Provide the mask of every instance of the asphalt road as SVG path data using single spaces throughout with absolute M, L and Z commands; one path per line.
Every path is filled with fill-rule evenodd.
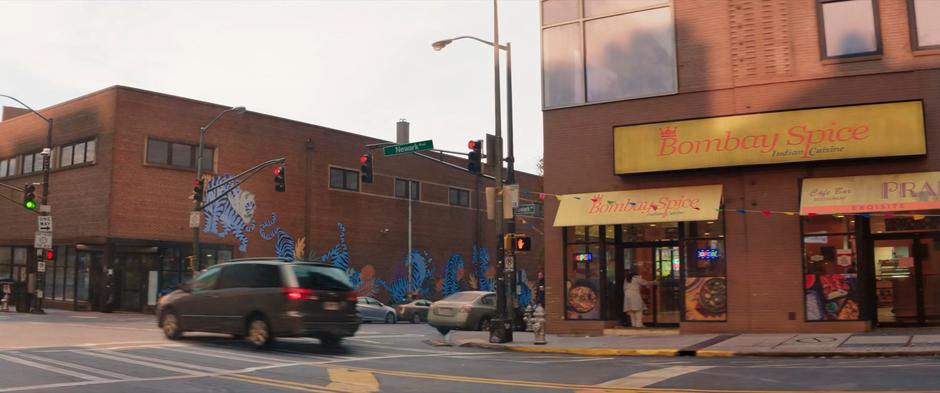
M 346 341 L 343 349 L 328 351 L 313 339 L 284 339 L 267 351 L 252 350 L 243 342 L 219 335 L 190 335 L 179 341 L 165 340 L 156 328 L 152 317 L 132 314 L 106 314 L 56 312 L 48 315 L 0 314 L 0 391 L 99 392 L 346 392 L 494 392 L 713 391 L 877 391 L 900 390 L 929 391 L 940 389 L 940 358 L 911 357 L 871 359 L 842 359 L 634 357 L 593 357 L 518 353 L 429 345 L 427 341 L 441 338 L 430 326 L 402 323 L 395 325 L 365 324 L 357 336 Z

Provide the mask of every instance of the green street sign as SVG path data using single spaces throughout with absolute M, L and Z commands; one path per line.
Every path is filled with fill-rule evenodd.
M 384 147 L 384 155 L 389 156 L 412 153 L 433 149 L 433 144 L 432 140 L 425 140 L 427 141 L 422 141 L 405 144 Z
M 535 216 L 536 210 L 536 206 L 533 204 L 522 204 L 514 209 L 516 215 Z

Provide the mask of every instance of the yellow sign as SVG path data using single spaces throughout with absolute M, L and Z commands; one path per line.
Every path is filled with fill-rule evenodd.
M 894 103 L 863 105 L 742 115 L 617 127 L 614 131 L 615 157 L 615 170 L 617 174 L 624 174 L 687 169 L 888 156 L 926 155 L 926 147 L 922 101 L 909 101 Z
M 722 189 L 721 185 L 701 186 L 604 192 L 564 195 L 560 196 L 560 202 L 554 225 L 557 227 L 572 226 L 691 221 L 715 220 L 718 216 Z
M 829 178 L 812 178 L 803 180 L 800 215 L 847 213 L 882 212 L 940 209 L 940 172 L 923 172 L 917 173 Z

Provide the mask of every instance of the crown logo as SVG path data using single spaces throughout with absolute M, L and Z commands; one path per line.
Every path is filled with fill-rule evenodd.
M 659 128 L 660 137 L 664 139 L 669 138 L 677 138 L 678 136 L 678 127 L 676 126 L 669 127 L 667 126 L 668 127 L 663 127 Z

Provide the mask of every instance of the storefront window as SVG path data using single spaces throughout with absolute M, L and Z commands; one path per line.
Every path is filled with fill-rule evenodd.
M 88 301 L 88 297 L 90 273 L 92 262 L 92 253 L 86 252 L 78 252 L 78 262 L 76 267 L 77 271 L 77 291 L 76 296 L 78 301 Z
M 67 301 L 73 301 L 75 292 L 75 283 L 76 257 L 75 249 L 70 247 L 68 250 L 68 254 L 66 260 L 65 285 L 65 291 L 63 299 Z
M 578 227 L 568 228 L 568 233 L 574 237 L 567 237 L 566 254 L 566 289 L 565 293 L 566 311 L 565 315 L 566 319 L 587 319 L 596 320 L 601 318 L 601 273 L 605 262 L 603 258 L 600 240 L 600 227 Z
M 916 232 L 925 231 L 935 231 L 940 230 L 940 216 L 936 216 L 936 211 L 931 212 L 905 212 L 904 214 L 892 215 L 872 215 L 870 221 L 871 233 L 875 234 L 886 233 Z
M 806 321 L 859 320 L 859 304 L 857 252 L 854 230 L 855 219 L 851 216 L 823 216 L 803 217 L 804 281 L 806 316 Z
M 629 242 L 643 242 L 666 241 L 673 241 L 678 239 L 678 222 L 666 222 L 664 223 L 636 224 L 628 225 L 622 225 L 622 241 L 626 243 Z
M 725 247 L 723 213 L 716 220 L 710 221 L 688 222 L 684 224 L 685 239 L 683 244 L 685 277 L 685 306 L 683 320 L 688 321 L 726 321 L 728 304 L 727 285 L 727 259 Z
M 11 273 L 12 269 L 11 265 L 12 261 L 12 251 L 10 247 L 0 247 L 0 279 L 7 279 L 11 278 Z

